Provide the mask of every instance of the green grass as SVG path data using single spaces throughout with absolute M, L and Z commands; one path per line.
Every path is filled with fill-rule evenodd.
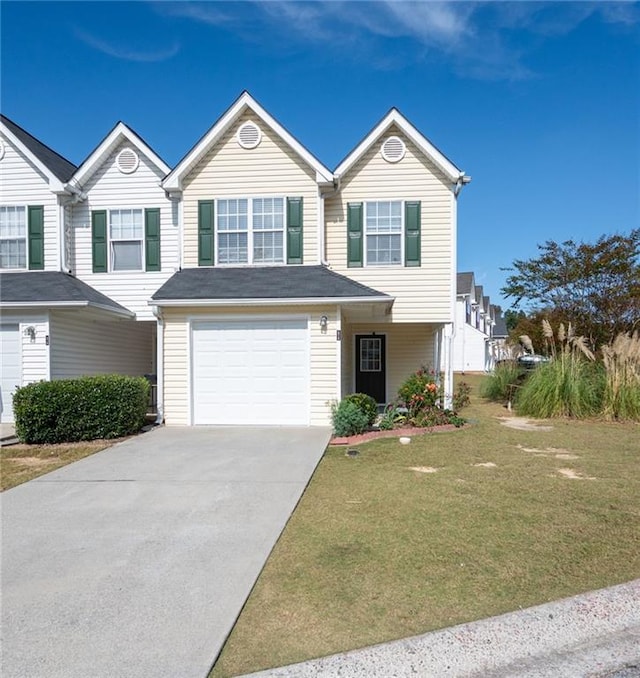
M 87 442 L 47 445 L 27 445 L 23 444 L 0 447 L 0 489 L 4 491 L 104 449 L 119 440 L 100 440 Z
M 503 427 L 495 417 L 508 415 L 502 406 L 475 400 L 462 414 L 476 423 L 461 430 L 414 437 L 411 445 L 401 446 L 396 439 L 382 439 L 361 446 L 358 458 L 346 457 L 344 448 L 329 447 L 299 505 L 267 563 L 211 675 L 220 678 L 364 646 L 469 621 L 640 577 L 640 426 L 586 421 L 553 420 L 553 431 L 522 431 Z M 482 378 L 466 374 L 457 378 L 477 387 Z M 559 473 L 563 469 L 591 479 L 570 479 Z M 408 467 L 433 467 L 436 473 L 418 473 Z M 496 467 L 474 466 L 489 461 Z

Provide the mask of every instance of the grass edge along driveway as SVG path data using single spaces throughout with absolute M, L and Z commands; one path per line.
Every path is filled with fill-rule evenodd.
M 290 663 L 443 628 L 634 579 L 640 575 L 640 425 L 561 421 L 544 422 L 553 429 L 525 431 L 504 427 L 497 418 L 510 416 L 503 407 L 475 399 L 462 415 L 475 421 L 463 430 L 414 437 L 410 445 L 402 446 L 393 438 L 361 444 L 358 458 L 345 457 L 345 448 L 330 447 L 264 569 L 210 676 L 220 678 Z

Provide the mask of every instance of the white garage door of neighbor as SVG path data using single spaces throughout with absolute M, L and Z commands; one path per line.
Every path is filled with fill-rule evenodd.
M 290 319 L 203 321 L 192 324 L 192 401 L 193 423 L 205 425 L 245 424 L 266 425 L 309 425 L 309 332 L 307 319 Z
M 12 403 L 12 396 L 16 388 L 21 382 L 20 337 L 18 325 L 2 324 L 0 330 L 0 421 L 10 423 L 14 422 Z

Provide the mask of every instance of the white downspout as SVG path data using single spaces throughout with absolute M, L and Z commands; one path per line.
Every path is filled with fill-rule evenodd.
M 339 402 L 342 398 L 342 309 L 339 304 L 336 309 L 336 400 Z M 340 340 L 338 340 L 338 336 L 340 336 Z
M 156 306 L 152 306 L 152 311 L 157 320 L 156 339 L 156 369 L 157 383 L 156 388 L 157 390 L 156 395 L 157 401 L 156 405 L 157 409 L 156 424 L 162 424 L 164 420 L 164 325 L 164 321 L 161 310 Z
M 318 237 L 319 261 L 321 265 L 329 267 L 328 261 L 326 260 L 325 245 L 325 208 L 324 200 L 320 188 L 318 188 L 317 202 L 318 224 Z
M 443 329 L 443 353 L 444 391 L 444 406 L 448 409 L 452 408 L 453 390 L 453 372 L 452 355 L 453 325 L 447 322 Z

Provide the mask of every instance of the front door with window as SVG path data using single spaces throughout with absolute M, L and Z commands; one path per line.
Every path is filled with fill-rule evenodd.
M 356 392 L 368 394 L 381 404 L 386 402 L 386 396 L 385 335 L 356 335 L 356 342 L 355 387 Z

